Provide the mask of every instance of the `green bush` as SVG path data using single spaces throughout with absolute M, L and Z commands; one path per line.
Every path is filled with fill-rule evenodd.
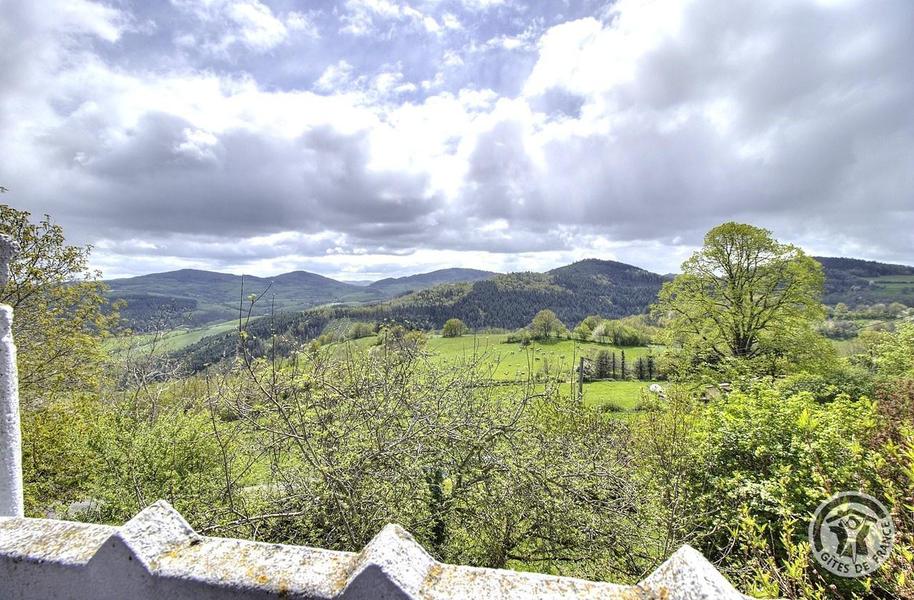
M 224 500 L 223 458 L 216 440 L 210 415 L 200 410 L 185 411 L 179 407 L 163 408 L 155 414 L 139 415 L 124 405 L 120 410 L 108 412 L 97 423 L 90 445 L 101 460 L 99 475 L 90 493 L 101 502 L 101 520 L 118 523 L 126 521 L 146 506 L 159 499 L 166 499 L 194 526 L 211 525 L 216 519 Z
M 98 433 L 97 423 L 102 418 L 104 407 L 92 396 L 77 396 L 56 401 L 34 410 L 23 412 L 21 422 L 23 441 L 23 468 L 25 511 L 27 516 L 44 517 L 51 511 L 61 513 L 69 503 L 88 499 L 103 467 L 102 459 L 89 444 Z
M 644 327 L 636 328 L 631 321 L 611 320 L 605 320 L 592 329 L 591 340 L 603 343 L 609 343 L 619 346 L 645 346 L 651 343 L 651 337 Z
M 446 321 L 442 329 L 442 337 L 459 337 L 467 333 L 468 329 L 466 325 L 460 319 L 452 318 Z
M 880 497 L 872 472 L 872 454 L 865 445 L 872 437 L 877 423 L 876 404 L 864 398 L 853 400 L 841 394 L 832 402 L 821 404 L 809 391 L 787 396 L 768 384 L 758 384 L 747 392 L 734 392 L 708 404 L 697 432 L 704 460 L 694 479 L 703 483 L 695 500 L 708 516 L 693 525 L 703 538 L 702 548 L 710 557 L 722 560 L 724 568 L 748 592 L 794 596 L 811 594 L 823 585 L 834 585 L 845 593 L 861 593 L 866 580 L 845 580 L 833 576 L 804 557 L 807 519 L 821 501 L 839 490 L 863 490 Z
M 532 337 L 530 333 L 526 328 L 523 328 L 508 334 L 506 338 L 506 342 L 511 343 L 518 343 L 525 346 L 530 344 L 532 340 Z
M 870 397 L 873 393 L 873 386 L 872 377 L 862 368 L 848 365 L 841 368 L 830 370 L 824 373 L 816 373 L 802 372 L 788 376 L 778 381 L 777 388 L 783 396 L 790 396 L 803 392 L 809 393 L 819 402 L 831 401 L 843 395 L 853 398 L 857 398 L 865 396 Z

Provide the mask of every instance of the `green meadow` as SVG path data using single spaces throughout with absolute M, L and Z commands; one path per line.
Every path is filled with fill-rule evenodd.
M 609 344 L 562 339 L 534 342 L 527 346 L 507 341 L 507 334 L 471 334 L 454 338 L 430 336 L 426 348 L 432 361 L 445 366 L 456 366 L 475 363 L 496 382 L 525 381 L 532 377 L 540 381 L 544 375 L 561 382 L 563 392 L 571 394 L 575 375 L 574 366 L 583 357 L 593 360 L 601 349 L 616 353 L 619 363 L 624 350 L 630 376 L 636 360 L 651 354 L 657 358 L 662 347 L 620 347 Z M 635 409 L 650 385 L 651 381 L 625 380 L 621 381 L 597 381 L 584 383 L 584 404 L 596 407 L 614 404 L 615 410 L 630 411 Z M 354 348 L 368 347 L 376 343 L 377 338 L 373 336 L 341 344 Z
M 573 391 L 571 383 L 575 378 L 575 367 L 582 356 L 593 361 L 600 350 L 615 352 L 618 368 L 624 351 L 628 371 L 632 377 L 637 359 L 651 355 L 658 357 L 662 347 L 621 347 L 597 342 L 560 339 L 533 342 L 526 346 L 507 340 L 507 334 L 470 334 L 454 338 L 445 338 L 438 335 L 430 336 L 426 348 L 431 360 L 442 365 L 465 365 L 474 361 L 494 381 L 505 382 L 547 378 L 560 381 L 569 394 Z M 135 334 L 131 336 L 110 338 L 106 343 L 110 352 L 118 353 L 128 351 L 161 354 L 177 351 L 206 337 L 224 333 L 238 328 L 237 320 L 233 320 L 198 328 L 181 328 L 155 334 Z M 625 380 L 588 382 L 584 384 L 584 401 L 586 405 L 598 407 L 611 404 L 618 410 L 635 410 L 650 381 Z M 345 348 L 364 348 L 377 344 L 377 336 L 334 344 L 339 351 Z
M 106 342 L 106 346 L 109 351 L 115 353 L 123 352 L 129 349 L 138 352 L 161 354 L 178 351 L 207 337 L 224 333 L 238 328 L 238 321 L 236 319 L 197 328 L 179 328 L 157 333 L 143 333 L 109 338 Z
M 646 347 L 618 347 L 608 344 L 561 339 L 532 343 L 528 346 L 507 342 L 506 334 L 481 334 L 450 338 L 434 336 L 429 339 L 427 349 L 445 363 L 481 360 L 492 369 L 492 380 L 516 380 L 547 372 L 552 375 L 571 377 L 575 364 L 582 356 L 592 360 L 601 349 L 616 353 L 617 361 L 621 361 L 621 352 L 625 352 L 627 368 L 632 369 L 637 359 L 656 352 Z

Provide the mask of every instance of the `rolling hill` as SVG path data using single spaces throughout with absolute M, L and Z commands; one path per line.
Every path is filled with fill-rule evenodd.
M 609 317 L 621 317 L 644 312 L 655 299 L 665 278 L 643 269 L 615 261 L 588 259 L 543 273 L 524 272 L 496 275 L 480 281 L 443 284 L 401 296 L 389 301 L 365 305 L 324 307 L 295 314 L 287 313 L 249 323 L 250 344 L 264 344 L 274 332 L 278 333 L 278 344 L 285 350 L 295 347 L 298 343 L 318 336 L 326 326 L 337 320 L 403 322 L 424 328 L 440 328 L 447 319 L 457 317 L 473 328 L 488 327 L 514 329 L 528 324 L 539 310 L 550 308 L 566 323 L 572 325 L 593 313 Z M 237 334 L 227 334 L 203 339 L 185 349 L 181 355 L 194 371 L 217 361 L 235 347 Z
M 432 287 L 436 285 L 451 283 L 480 281 L 490 279 L 498 274 L 493 272 L 473 269 L 455 268 L 449 268 L 426 273 L 397 278 L 388 278 L 376 281 L 370 284 L 368 288 L 388 297 L 392 297 Z
M 909 306 L 914 306 L 914 267 L 905 265 L 883 263 L 849 258 L 815 257 L 823 266 L 826 278 L 823 303 L 832 305 L 842 302 L 850 306 L 861 304 L 900 302 Z
M 664 279 L 660 276 L 634 266 L 614 261 L 587 259 L 543 273 L 526 272 L 498 275 L 483 281 L 434 287 L 401 297 L 380 308 L 396 319 L 407 319 L 437 329 L 450 317 L 459 318 L 472 328 L 491 327 L 514 329 L 528 324 L 538 311 L 549 307 L 566 323 L 576 323 L 591 313 L 611 317 L 620 317 L 644 312 L 654 300 Z
M 263 315 L 276 312 L 299 311 L 326 304 L 377 302 L 407 292 L 454 281 L 474 281 L 493 276 L 493 273 L 468 269 L 448 269 L 396 279 L 386 279 L 367 285 L 346 283 L 305 271 L 295 271 L 271 277 L 242 276 L 194 269 L 184 269 L 174 271 L 106 281 L 109 299 L 126 301 L 121 313 L 126 325 L 137 331 L 183 327 L 198 327 L 237 318 L 240 306 L 249 307 L 247 297 L 252 294 L 264 296 L 255 304 L 252 315 Z
M 542 273 L 526 272 L 502 274 L 462 269 L 449 269 L 402 278 L 381 280 L 368 285 L 355 285 L 300 271 L 271 278 L 244 277 L 245 293 L 268 289 L 276 310 L 271 320 L 252 321 L 248 332 L 261 344 L 275 331 L 286 350 L 319 335 L 329 323 L 337 320 L 406 322 L 422 328 L 437 329 L 449 318 L 459 318 L 472 328 L 495 328 L 514 329 L 528 324 L 539 309 L 550 308 L 570 327 L 591 313 L 614 318 L 642 313 L 653 303 L 663 282 L 671 278 L 615 261 L 588 259 Z M 113 296 L 134 298 L 134 310 L 140 314 L 170 303 L 198 319 L 211 318 L 210 323 L 237 318 L 242 279 L 238 276 L 196 271 L 179 271 L 110 282 Z M 826 273 L 825 302 L 850 304 L 899 301 L 914 306 L 914 267 L 843 258 L 818 257 Z M 237 334 L 230 333 L 202 338 L 179 351 L 194 369 L 213 362 L 234 348 Z M 268 314 L 270 303 L 265 301 L 255 315 Z

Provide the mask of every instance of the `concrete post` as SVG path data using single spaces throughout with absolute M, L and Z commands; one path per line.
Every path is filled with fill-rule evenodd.
M 12 332 L 13 310 L 9 305 L 0 304 L 0 516 L 22 517 L 24 511 L 23 500 L 21 440 L 16 353 Z M 0 236 L 0 290 L 6 287 L 9 277 L 9 265 L 17 249 L 15 242 L 6 236 Z

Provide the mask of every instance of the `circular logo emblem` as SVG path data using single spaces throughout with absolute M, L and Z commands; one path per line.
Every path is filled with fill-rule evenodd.
M 843 577 L 860 577 L 872 573 L 887 559 L 894 542 L 894 525 L 889 512 L 883 504 L 872 496 L 858 492 L 841 492 L 832 496 L 819 505 L 814 514 L 808 529 L 809 538 L 816 561 L 831 573 Z

